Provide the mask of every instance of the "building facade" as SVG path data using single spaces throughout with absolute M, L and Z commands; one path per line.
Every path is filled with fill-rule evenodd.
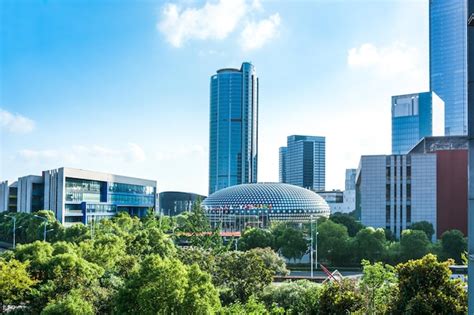
M 229 68 L 218 70 L 216 74 L 211 76 L 210 87 L 210 129 L 209 162 L 209 193 L 231 186 L 244 183 L 252 183 L 257 181 L 258 123 L 259 84 L 254 66 L 250 63 L 244 62 L 240 69 Z
M 143 216 L 157 207 L 157 186 L 156 181 L 70 168 L 60 168 L 52 170 L 44 171 L 40 177 L 32 175 L 19 178 L 15 188 L 10 185 L 9 196 L 10 204 L 13 196 L 17 198 L 17 212 L 32 212 L 44 209 L 53 211 L 57 220 L 67 226 L 77 223 L 82 223 L 86 224 L 92 221 L 111 217 L 122 211 L 127 211 L 130 215 Z M 4 189 L 0 189 L 1 199 L 5 200 Z
M 434 91 L 445 102 L 445 135 L 467 135 L 467 30 L 466 23 L 468 15 L 467 12 L 467 0 L 430 0 L 429 5 L 429 22 L 430 28 L 429 32 L 430 58 L 430 90 Z
M 286 163 L 287 147 L 280 147 L 279 150 L 279 182 L 284 183 L 287 181 L 286 174 Z
M 346 169 L 345 176 L 345 191 L 349 191 L 351 190 L 355 191 L 355 187 L 356 179 L 357 169 Z
M 425 92 L 411 94 L 392 96 L 392 105 L 391 109 L 392 117 L 392 154 L 405 154 L 424 137 L 433 136 L 440 136 L 444 135 L 444 104 L 440 98 L 433 92 Z
M 167 191 L 159 193 L 159 201 L 160 213 L 163 215 L 174 216 L 184 212 L 188 212 L 192 210 L 193 206 L 199 201 L 202 201 L 207 197 L 205 196 L 193 193 L 174 191 Z
M 279 177 L 282 182 L 317 191 L 321 191 L 325 190 L 326 161 L 325 156 L 325 137 L 298 135 L 293 135 L 287 137 L 287 147 L 280 147 L 280 175 Z M 281 152 L 287 152 L 282 155 Z
M 356 185 L 357 195 L 356 205 L 361 214 L 361 221 L 364 225 L 389 229 L 399 238 L 402 231 L 409 228 L 412 223 L 426 221 L 431 222 L 435 230 L 435 237 L 440 237 L 442 233 L 449 229 L 458 229 L 466 234 L 467 206 L 467 146 L 465 137 L 428 137 L 419 142 L 407 155 L 384 155 L 362 156 L 358 172 Z

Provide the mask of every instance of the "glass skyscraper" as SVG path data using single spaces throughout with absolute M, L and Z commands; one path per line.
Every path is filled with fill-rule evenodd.
M 258 79 L 254 66 L 250 63 L 244 62 L 240 69 L 228 68 L 218 70 L 216 74 L 210 77 L 210 117 L 209 194 L 221 189 L 238 184 L 257 182 L 258 121 Z
M 317 191 L 325 190 L 325 170 L 326 166 L 325 159 L 325 137 L 297 135 L 293 135 L 287 137 L 287 147 L 280 147 L 280 164 L 279 177 L 281 182 L 287 183 L 310 189 Z
M 433 92 L 425 92 L 405 95 L 392 96 L 392 154 L 405 154 L 424 137 L 431 136 L 439 136 L 444 135 L 444 106 L 442 100 Z
M 430 90 L 434 91 L 445 103 L 445 135 L 463 135 L 467 134 L 467 31 L 466 23 L 468 17 L 467 12 L 467 0 L 430 0 Z

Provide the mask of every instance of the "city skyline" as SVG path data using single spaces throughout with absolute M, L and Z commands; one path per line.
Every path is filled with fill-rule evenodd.
M 217 69 L 251 60 L 264 83 L 260 89 L 260 106 L 259 181 L 278 181 L 278 148 L 284 145 L 287 134 L 321 134 L 327 136 L 327 189 L 343 189 L 345 168 L 356 168 L 361 154 L 390 153 L 390 96 L 418 90 L 428 90 L 428 6 L 426 1 L 388 1 L 362 6 L 362 2 L 346 4 L 321 1 L 313 3 L 272 3 L 253 1 L 228 1 L 151 3 L 116 5 L 97 3 L 82 6 L 62 3 L 19 5 L 7 1 L 2 3 L 2 45 L 6 46 L 1 60 L 2 76 L 0 100 L 2 135 L 0 179 L 11 180 L 26 174 L 38 175 L 37 170 L 66 166 L 155 179 L 159 190 L 179 190 L 207 194 L 208 162 L 209 76 Z M 214 9 L 224 16 L 236 16 L 232 21 L 201 25 L 202 33 L 191 32 L 196 22 L 188 17 L 193 7 L 202 19 Z M 343 19 L 348 9 L 363 18 L 350 22 Z M 382 29 L 386 19 L 397 21 L 387 30 Z M 413 22 L 408 26 L 401 22 L 401 16 Z M 329 27 L 335 30 L 329 35 L 323 31 Z M 331 19 L 325 18 L 328 11 L 334 13 Z

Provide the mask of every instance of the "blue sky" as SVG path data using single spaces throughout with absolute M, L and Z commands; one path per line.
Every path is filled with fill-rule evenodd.
M 327 136 L 327 189 L 343 188 L 345 168 L 357 167 L 361 154 L 390 154 L 390 96 L 428 90 L 428 0 L 272 1 L 239 0 L 175 1 L 23 1 L 3 0 L 0 5 L 0 179 L 12 180 L 25 174 L 39 174 L 41 170 L 66 166 L 157 179 L 160 190 L 181 190 L 207 194 L 208 172 L 209 77 L 220 67 L 240 67 L 242 61 L 251 61 L 256 67 L 260 80 L 259 181 L 278 181 L 278 147 L 284 145 L 289 134 L 303 134 Z

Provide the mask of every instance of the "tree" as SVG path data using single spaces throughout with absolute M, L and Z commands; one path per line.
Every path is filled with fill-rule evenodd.
M 427 237 L 425 232 L 418 230 L 404 230 L 402 234 L 400 242 L 401 250 L 401 255 L 404 260 L 417 259 L 423 257 L 428 251 L 428 247 L 430 243 Z
M 442 235 L 441 238 L 442 255 L 443 259 L 451 258 L 455 260 L 456 263 L 462 263 L 462 253 L 467 250 L 467 242 L 464 236 L 461 231 L 455 229 L 444 232 Z
M 275 247 L 282 255 L 288 259 L 299 259 L 307 252 L 308 248 L 308 242 L 305 237 L 303 233 L 300 229 L 296 229 L 292 227 L 285 227 L 282 225 L 276 230 L 275 241 Z
M 335 223 L 341 224 L 345 226 L 347 228 L 348 234 L 350 237 L 354 237 L 357 233 L 365 227 L 365 226 L 356 220 L 355 217 L 348 214 L 338 213 L 334 213 L 336 214 L 331 215 L 329 219 Z
M 176 250 L 174 245 L 169 236 L 164 234 L 159 228 L 155 227 L 151 227 L 146 229 L 139 231 L 134 235 L 132 239 L 127 245 L 127 252 L 132 255 L 136 255 L 140 257 L 144 257 L 151 254 L 159 254 L 162 258 L 175 256 Z
M 271 231 L 265 229 L 255 228 L 249 228 L 244 231 L 241 237 L 238 242 L 238 246 L 240 250 L 248 250 L 254 248 L 258 248 L 273 247 L 274 243 L 274 237 Z
M 73 290 L 64 297 L 56 300 L 52 300 L 44 309 L 41 313 L 41 315 L 91 315 L 95 314 L 92 304 L 83 298 L 78 291 Z
M 254 251 L 241 252 L 235 251 L 221 253 L 216 257 L 217 261 L 215 272 L 213 279 L 215 285 L 219 287 L 224 305 L 236 301 L 240 301 L 244 302 L 253 294 L 257 294 L 263 290 L 273 279 L 274 272 L 266 266 L 264 260 Z
M 209 275 L 203 272 L 195 265 L 191 267 L 187 267 L 178 260 L 174 259 L 162 258 L 158 255 L 148 255 L 141 264 L 140 270 L 134 273 L 126 282 L 124 288 L 120 290 L 116 302 L 116 311 L 120 314 L 178 314 L 185 313 L 191 309 L 195 308 L 197 313 L 208 314 L 212 314 L 220 308 L 220 304 L 217 291 L 212 284 Z
M 426 235 L 429 241 L 431 241 L 434 234 L 434 230 L 433 226 L 430 222 L 424 221 L 420 221 L 411 224 L 410 227 L 411 230 L 418 230 L 423 231 Z
M 286 282 L 276 285 L 272 284 L 266 287 L 260 296 L 268 308 L 276 305 L 283 308 L 287 314 L 311 314 L 311 311 L 316 308 L 311 304 L 312 300 L 308 298 L 310 291 L 320 291 L 321 285 L 305 280 L 299 280 L 301 281 Z M 314 294 L 316 292 L 310 292 Z
M 363 297 L 365 301 L 365 310 L 367 314 L 386 314 L 397 291 L 397 280 L 394 267 L 377 262 L 372 265 L 368 260 L 362 260 L 363 270 L 363 275 L 359 285 Z
M 345 279 L 339 282 L 334 281 L 326 284 L 321 291 L 318 308 L 319 314 L 347 314 L 361 310 L 363 306 L 363 299 L 357 288 L 355 281 L 349 279 Z
M 29 263 L 27 262 L 21 262 L 15 259 L 8 261 L 6 261 L 0 257 L 0 313 L 3 313 L 5 306 L 14 305 L 18 305 L 24 301 L 26 295 L 30 293 L 37 281 L 33 280 L 30 276 L 27 270 Z
M 367 259 L 371 262 L 380 261 L 384 255 L 386 244 L 385 233 L 383 229 L 376 229 L 369 227 L 360 230 L 356 235 L 353 242 L 353 247 L 354 253 L 357 258 L 357 263 L 363 259 Z
M 465 314 L 467 311 L 467 295 L 460 281 L 454 281 L 450 279 L 451 272 L 448 267 L 454 261 L 438 262 L 436 256 L 429 254 L 420 259 L 409 261 L 405 263 L 397 265 L 396 269 L 398 276 L 398 295 L 393 307 L 393 314 Z
M 348 243 L 349 239 L 346 227 L 340 224 L 335 223 L 330 220 L 326 220 L 326 221 L 318 225 L 318 236 L 317 245 L 318 255 L 321 260 L 329 262 L 330 264 L 340 266 L 348 263 L 348 255 L 347 250 L 349 245 Z
M 290 271 L 286 268 L 286 264 L 284 259 L 277 255 L 272 249 L 267 247 L 268 248 L 255 248 L 250 250 L 251 253 L 257 255 L 262 259 L 264 264 L 267 269 L 271 270 L 273 275 L 288 275 Z

